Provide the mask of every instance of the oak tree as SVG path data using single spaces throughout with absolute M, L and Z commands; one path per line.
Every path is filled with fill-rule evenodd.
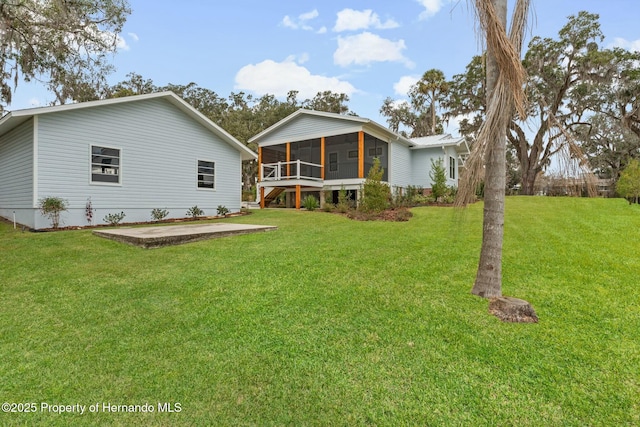
M 55 94 L 57 103 L 63 103 L 69 100 L 84 100 L 96 97 L 96 93 L 107 86 L 106 77 L 113 69 L 108 60 L 109 54 L 116 51 L 120 33 L 130 10 L 127 0 L 98 0 L 76 1 L 54 0 L 1 0 L 0 5 L 0 105 L 9 105 L 20 78 L 26 81 L 42 81 L 46 87 Z

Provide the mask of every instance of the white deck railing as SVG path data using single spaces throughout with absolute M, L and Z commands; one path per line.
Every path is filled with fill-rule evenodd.
M 296 160 L 297 161 L 270 163 L 260 165 L 260 177 L 261 181 L 277 181 L 294 179 L 301 180 L 309 180 L 322 181 L 321 172 L 323 167 L 322 165 Z

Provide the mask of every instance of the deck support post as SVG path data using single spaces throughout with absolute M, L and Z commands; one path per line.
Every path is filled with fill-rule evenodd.
M 296 185 L 295 190 L 296 198 L 295 202 L 295 206 L 297 210 L 300 210 L 301 204 L 301 187 L 300 185 Z

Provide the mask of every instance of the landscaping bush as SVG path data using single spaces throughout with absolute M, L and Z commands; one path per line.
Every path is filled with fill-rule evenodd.
M 89 225 L 91 225 L 93 221 L 93 215 L 95 210 L 92 205 L 91 197 L 90 196 L 87 200 L 85 207 L 85 216 Z
M 154 208 L 151 212 L 151 216 L 153 220 L 158 221 L 160 221 L 169 215 L 169 211 L 165 209 Z
M 200 216 L 204 216 L 204 212 L 201 208 L 200 210 L 197 205 L 192 207 L 187 210 L 186 215 L 191 217 L 195 220 L 196 219 Z
M 353 206 L 352 200 L 349 199 L 348 192 L 342 185 L 338 193 L 338 203 L 336 206 L 336 210 L 341 213 L 345 213 L 349 211 Z
M 365 212 L 380 212 L 386 209 L 390 206 L 391 195 L 389 186 L 381 181 L 384 171 L 381 166 L 379 158 L 375 158 L 372 166 L 369 171 L 368 175 L 363 186 L 363 192 L 360 203 L 359 209 Z
M 225 216 L 230 213 L 229 209 L 222 205 L 218 205 L 217 210 L 217 215 L 220 216 Z
M 58 228 L 60 221 L 60 213 L 66 211 L 68 206 L 68 202 L 62 198 L 56 197 L 46 197 L 39 200 L 38 208 L 43 215 L 49 218 L 52 224 L 52 228 Z
M 317 199 L 312 195 L 308 195 L 303 199 L 302 204 L 304 208 L 310 211 L 313 211 L 319 207 L 319 204 Z
M 121 211 L 120 213 L 112 214 L 114 213 L 107 214 L 103 219 L 103 221 L 111 225 L 112 226 L 116 226 L 123 220 L 126 215 L 125 213 Z
M 431 193 L 433 198 L 435 202 L 438 202 L 442 197 L 446 195 L 447 190 L 446 181 L 446 172 L 444 168 L 442 158 L 435 161 L 431 158 L 431 171 L 429 172 L 429 176 L 432 182 Z

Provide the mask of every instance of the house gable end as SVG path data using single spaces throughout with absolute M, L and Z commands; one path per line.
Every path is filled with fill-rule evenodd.
M 363 123 L 359 121 L 349 120 L 345 120 L 341 118 L 327 117 L 318 115 L 300 114 L 288 121 L 285 125 L 275 128 L 270 132 L 257 139 L 259 146 L 268 146 L 282 144 L 288 142 L 300 141 L 304 140 L 358 132 L 363 129 Z

